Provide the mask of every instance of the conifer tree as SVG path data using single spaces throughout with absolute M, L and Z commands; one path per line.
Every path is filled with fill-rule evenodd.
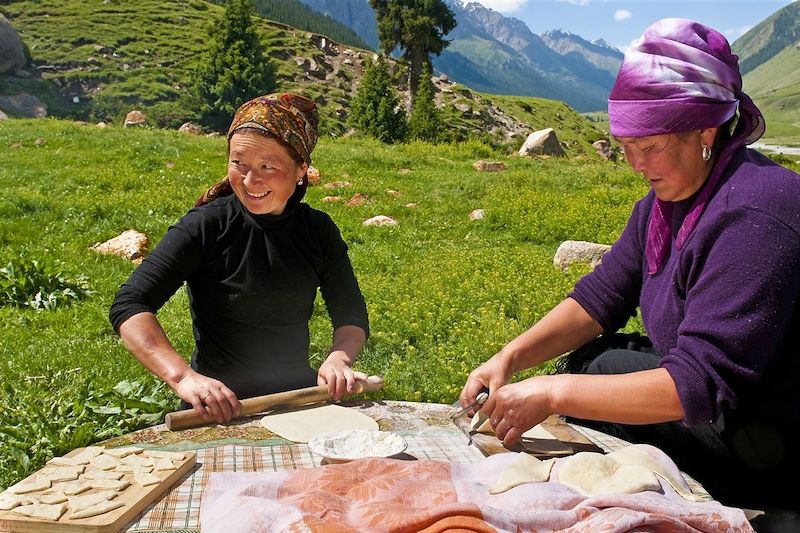
M 410 108 L 413 109 L 423 64 L 430 62 L 430 54 L 439 55 L 450 42 L 443 37 L 456 27 L 455 16 L 444 0 L 370 0 L 370 4 L 375 11 L 378 24 L 378 35 L 383 53 L 389 55 L 396 48 L 402 48 L 402 57 L 409 63 L 409 80 Z
M 426 62 L 423 67 L 416 96 L 408 124 L 408 136 L 413 139 L 432 141 L 436 141 L 440 138 L 443 128 L 442 122 L 434 101 L 433 86 L 431 79 L 432 73 L 432 68 L 430 62 Z
M 406 126 L 405 112 L 398 108 L 398 98 L 394 89 L 391 84 L 391 77 L 382 55 L 377 61 L 367 65 L 356 95 L 352 100 L 348 122 L 357 130 L 389 143 L 401 140 L 405 137 Z
M 222 132 L 227 129 L 237 108 L 251 98 L 274 91 L 276 87 L 275 68 L 266 53 L 257 31 L 255 23 L 256 16 L 252 0 L 227 0 L 223 16 L 210 30 L 210 43 L 208 52 L 198 65 L 193 76 L 193 92 L 199 108 L 201 123 Z

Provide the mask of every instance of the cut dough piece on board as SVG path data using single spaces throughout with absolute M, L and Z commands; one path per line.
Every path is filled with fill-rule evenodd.
M 163 451 L 159 450 L 144 450 L 144 456 L 156 459 L 166 459 L 178 461 L 182 461 L 186 457 L 186 453 L 184 452 Z
M 110 501 L 106 500 L 78 512 L 73 512 L 68 518 L 73 519 L 86 518 L 99 515 L 104 514 L 125 505 L 121 502 L 116 500 Z
M 55 484 L 52 489 L 44 492 L 47 493 L 54 494 L 52 493 L 62 492 L 67 495 L 73 495 L 82 493 L 93 488 L 87 482 L 79 479 L 80 480 Z
M 59 466 L 65 466 L 63 467 L 75 466 L 78 464 L 73 458 L 57 456 L 47 461 L 46 465 Z
M 622 464 L 612 458 L 596 452 L 580 452 L 565 459 L 558 473 L 558 481 L 586 496 L 599 496 L 617 493 L 634 493 L 651 490 L 659 490 L 661 486 L 654 473 L 642 466 Z
M 301 443 L 306 443 L 315 436 L 325 432 L 355 429 L 362 429 L 375 430 L 379 429 L 376 421 L 368 416 L 358 411 L 337 405 L 325 405 L 266 415 L 261 420 L 261 425 L 276 434 L 290 441 Z
M 521 451 L 514 460 L 502 470 L 497 480 L 489 489 L 489 494 L 496 494 L 504 492 L 512 488 L 525 483 L 543 482 L 548 481 L 554 461 L 554 459 L 542 461 L 535 457 Z
M 129 473 L 150 472 L 154 469 L 152 466 L 136 466 L 125 464 L 119 464 L 115 469 L 116 472 L 125 473 Z
M 470 424 L 470 430 L 477 430 L 478 433 L 493 434 L 494 432 L 487 415 L 481 411 L 478 411 L 473 417 Z M 523 433 L 521 437 L 523 439 L 544 439 L 557 440 L 555 436 L 554 436 L 539 424 Z
M 125 464 L 135 467 L 149 466 L 152 467 L 153 463 L 152 458 L 147 457 L 143 457 L 137 454 L 138 455 L 128 455 L 120 460 Z
M 150 485 L 158 483 L 161 481 L 159 477 L 153 474 L 145 472 L 137 472 L 139 473 L 134 473 L 133 478 L 134 482 L 144 487 Z
M 56 504 L 63 503 L 68 501 L 68 497 L 61 491 L 58 491 L 51 494 L 43 494 L 37 497 L 38 503 L 51 504 Z
M 90 463 L 92 466 L 101 470 L 110 470 L 115 468 L 119 464 L 119 460 L 117 458 L 107 455 L 104 454 L 91 458 Z
M 89 470 L 82 474 L 82 479 L 89 480 L 98 480 L 102 479 L 113 480 L 118 480 L 123 477 L 124 473 L 116 470 Z
M 10 512 L 33 518 L 44 520 L 57 521 L 66 510 L 68 506 L 64 503 L 50 505 L 46 504 L 36 503 L 15 508 Z
M 91 459 L 99 455 L 103 452 L 104 448 L 96 446 L 89 446 L 82 451 L 76 455 L 71 457 L 72 461 L 76 464 L 88 464 Z
M 7 511 L 21 505 L 27 505 L 33 503 L 33 501 L 30 496 L 24 495 L 19 495 L 7 493 L 2 493 L 4 494 L 0 494 L 0 510 Z
M 105 449 L 103 453 L 110 456 L 118 458 L 122 458 L 132 454 L 141 453 L 144 450 L 142 448 L 134 447 L 123 447 L 121 448 L 111 448 Z
M 64 467 L 48 467 L 43 470 L 40 475 L 45 478 L 50 480 L 51 482 L 70 481 L 78 479 L 79 474 L 83 472 L 85 466 L 81 465 L 80 466 Z
M 154 464 L 153 469 L 157 471 L 172 470 L 177 469 L 173 463 L 170 459 L 164 458 L 154 458 Z
M 25 482 L 21 482 L 8 488 L 7 492 L 14 494 L 25 494 L 33 492 L 37 492 L 48 489 L 51 485 L 51 480 L 44 478 L 40 478 Z
M 127 488 L 130 484 L 130 482 L 123 479 L 119 480 L 105 479 L 98 479 L 94 480 L 89 480 L 88 482 L 92 489 L 107 490 L 111 490 L 115 491 L 120 492 Z
M 82 496 L 72 496 L 68 498 L 68 505 L 70 510 L 74 513 L 82 511 L 99 503 L 115 498 L 118 495 L 113 491 L 107 490 Z

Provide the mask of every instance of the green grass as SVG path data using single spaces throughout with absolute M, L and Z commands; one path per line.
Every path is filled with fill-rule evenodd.
M 373 332 L 358 362 L 358 369 L 387 378 L 383 398 L 453 403 L 469 371 L 534 322 L 566 295 L 586 267 L 576 267 L 565 274 L 553 267 L 552 258 L 558 245 L 567 238 L 612 243 L 621 231 L 634 201 L 647 189 L 625 166 L 570 160 L 543 160 L 509 156 L 476 142 L 437 146 L 421 143 L 391 146 L 360 138 L 332 140 L 323 138 L 313 156 L 325 182 L 347 180 L 354 186 L 338 191 L 345 199 L 357 191 L 370 197 L 361 207 L 321 203 L 321 197 L 335 193 L 319 186 L 309 189 L 307 203 L 328 212 L 341 229 L 368 304 Z M 53 454 L 155 421 L 151 418 L 174 407 L 175 396 L 163 388 L 129 355 L 108 323 L 107 312 L 117 289 L 135 267 L 128 261 L 90 251 L 90 247 L 132 227 L 147 234 L 154 246 L 172 223 L 187 211 L 199 194 L 225 172 L 225 142 L 222 138 L 197 137 L 161 130 L 101 129 L 68 121 L 9 119 L 0 130 L 0 266 L 13 261 L 40 261 L 59 271 L 66 281 L 87 277 L 90 297 L 50 311 L 8 306 L 0 307 L 0 379 L 0 486 L 14 482 Z M 186 293 L 182 289 L 158 314 L 176 348 L 188 358 L 193 346 Z M 330 324 L 319 299 L 311 325 L 311 360 L 318 366 L 330 345 Z M 471 166 L 476 159 L 504 160 L 508 169 L 500 173 L 480 173 Z M 393 216 L 401 223 L 395 228 L 362 226 L 363 220 L 378 214 Z M 25 412 L 52 420 L 42 429 L 25 421 Z M 487 210 L 484 220 L 470 222 L 467 215 L 476 207 Z M 141 406 L 132 400 L 142 395 L 151 398 Z M 113 390 L 123 380 L 136 385 Z M 401 191 L 397 198 L 386 193 L 387 189 Z

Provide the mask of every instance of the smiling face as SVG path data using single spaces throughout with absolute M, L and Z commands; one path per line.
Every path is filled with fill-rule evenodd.
M 294 192 L 298 182 L 305 174 L 308 168 L 306 163 L 299 163 L 293 158 L 288 149 L 277 140 L 252 132 L 245 131 L 233 135 L 230 139 L 229 148 L 228 179 L 235 195 L 251 214 L 282 214 L 289 199 Z
M 703 145 L 713 146 L 717 127 L 683 133 L 656 135 L 644 137 L 621 137 L 617 139 L 624 151 L 626 158 L 634 171 L 642 174 L 653 189 L 657 198 L 663 201 L 679 201 L 690 197 L 701 188 L 709 174 L 713 161 L 704 161 L 701 156 Z

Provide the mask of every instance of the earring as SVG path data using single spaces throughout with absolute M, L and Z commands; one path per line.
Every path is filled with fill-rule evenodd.
M 702 147 L 702 158 L 705 162 L 710 160 L 712 155 L 712 151 L 710 146 L 706 144 L 705 143 Z
M 297 183 L 297 185 L 302 185 L 303 183 L 303 178 L 300 178 Z

